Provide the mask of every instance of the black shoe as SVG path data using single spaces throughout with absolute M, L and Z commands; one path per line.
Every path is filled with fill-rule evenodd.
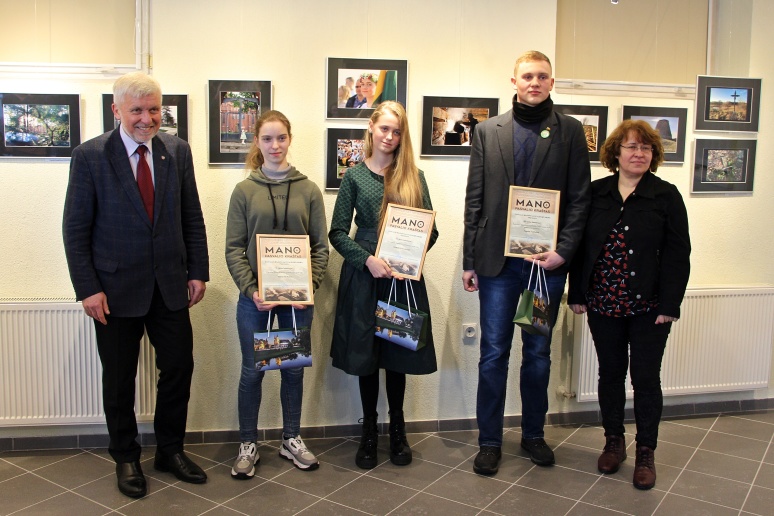
M 143 474 L 139 461 L 124 463 L 117 463 L 116 467 L 117 483 L 119 491 L 126 496 L 134 498 L 140 498 L 146 495 L 147 490 L 146 480 Z
M 190 483 L 196 484 L 205 483 L 207 479 L 206 473 L 196 464 L 181 451 L 181 452 L 170 455 L 166 455 L 157 451 L 154 463 L 154 468 L 159 471 L 173 473 L 179 480 Z
M 390 423 L 389 427 L 390 443 L 390 459 L 393 464 L 401 466 L 410 464 L 412 461 L 412 452 L 407 441 L 403 411 L 390 412 Z
M 377 454 L 378 434 L 377 419 L 378 415 L 367 417 L 362 418 L 362 434 L 359 448 L 357 452 L 355 461 L 357 466 L 362 469 L 372 469 L 377 466 L 378 460 Z
M 521 447 L 529 453 L 531 461 L 537 465 L 542 466 L 549 466 L 554 465 L 555 461 L 554 454 L 543 438 L 538 438 L 528 439 L 522 438 L 521 443 Z
M 473 469 L 475 473 L 483 475 L 492 475 L 496 474 L 499 468 L 499 462 L 501 458 L 501 448 L 493 446 L 481 446 L 480 450 L 475 459 Z

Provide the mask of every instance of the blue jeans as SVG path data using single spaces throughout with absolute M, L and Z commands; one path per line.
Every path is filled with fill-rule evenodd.
M 265 371 L 256 371 L 254 357 L 254 333 L 266 330 L 269 314 L 258 310 L 252 300 L 240 294 L 237 306 L 236 318 L 242 356 L 241 374 L 238 391 L 238 404 L 240 435 L 242 441 L 256 441 L 258 436 L 257 428 L 258 414 L 262 396 L 262 383 Z M 303 393 L 303 385 L 304 367 L 280 370 L 281 378 L 280 394 L 283 417 L 283 432 L 286 437 L 295 437 L 299 435 Z M 280 328 L 293 328 L 291 306 L 280 306 L 271 311 L 272 323 L 278 318 Z M 302 310 L 295 310 L 296 327 L 311 327 L 313 316 L 313 307 L 309 306 Z
M 509 360 L 515 325 L 513 321 L 521 294 L 526 287 L 530 276 L 531 263 L 519 258 L 507 258 L 503 269 L 497 277 L 478 276 L 479 286 L 481 337 L 477 402 L 477 416 L 480 446 L 501 446 Z M 522 415 L 521 427 L 523 438 L 541 438 L 545 435 L 543 429 L 548 406 L 547 390 L 550 372 L 550 336 L 534 335 L 522 331 L 522 360 L 520 376 Z M 546 274 L 551 320 L 555 323 L 564 289 L 567 274 Z M 534 275 L 531 282 L 534 288 L 535 282 Z

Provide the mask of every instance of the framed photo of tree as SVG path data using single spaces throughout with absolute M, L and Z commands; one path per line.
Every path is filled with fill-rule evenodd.
M 209 164 L 231 164 L 244 162 L 253 140 L 253 129 L 257 120 L 265 110 L 272 109 L 272 83 L 267 81 L 209 80 Z
M 162 97 L 162 111 L 160 132 L 175 135 L 188 142 L 188 96 L 175 94 L 169 95 L 164 94 Z M 119 124 L 112 111 L 113 94 L 102 94 L 103 110 L 103 128 L 104 132 L 117 128 Z
M 80 111 L 79 107 L 80 99 L 79 94 L 50 94 L 0 93 L 0 108 L 2 112 L 2 138 L 0 142 L 0 157 L 43 158 L 70 158 L 73 149 L 81 143 Z

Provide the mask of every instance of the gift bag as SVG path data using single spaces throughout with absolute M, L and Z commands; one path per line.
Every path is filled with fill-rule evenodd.
M 547 290 L 547 283 L 545 277 L 545 270 L 533 261 L 527 287 L 522 294 L 518 304 L 515 317 L 513 322 L 529 334 L 548 336 L 550 333 L 552 324 L 549 317 L 550 311 L 550 302 Z M 531 289 L 531 281 L 535 269 L 537 269 L 535 287 Z
M 375 335 L 390 342 L 415 351 L 425 346 L 427 329 L 426 322 L 427 314 L 417 309 L 416 301 L 410 279 L 403 281 L 406 287 L 406 297 L 409 306 L 397 303 L 396 280 L 393 278 L 389 296 L 386 301 L 378 300 L 376 310 Z M 413 298 L 414 308 L 410 305 Z
M 295 309 L 292 309 L 293 319 L 293 329 L 271 330 L 271 310 L 269 314 L 266 331 L 254 332 L 254 352 L 255 368 L 260 371 L 300 367 L 310 367 L 312 363 L 310 328 L 305 327 L 297 328 L 295 321 Z

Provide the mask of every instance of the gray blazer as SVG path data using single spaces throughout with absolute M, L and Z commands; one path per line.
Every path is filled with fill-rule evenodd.
M 476 270 L 478 275 L 497 276 L 506 262 L 504 254 L 509 187 L 514 184 L 513 133 L 513 110 L 479 123 L 473 138 L 466 194 L 464 218 L 463 270 Z M 550 133 L 547 138 L 538 137 L 533 163 L 528 182 L 528 187 L 560 190 L 559 232 L 556 252 L 565 259 L 566 264 L 560 268 L 546 273 L 565 273 L 580 243 L 590 206 L 590 164 L 585 136 L 580 122 L 563 114 L 553 113 L 540 125 Z
M 179 310 L 188 305 L 188 279 L 209 281 L 209 263 L 205 227 L 196 185 L 191 152 L 188 144 L 179 138 L 159 133 L 152 141 L 155 187 L 154 222 L 150 221 L 143 205 L 138 187 L 118 128 L 84 143 L 73 150 L 63 218 L 63 237 L 68 266 L 77 299 L 81 300 L 100 292 L 105 292 L 112 316 L 135 317 L 148 313 L 156 282 L 169 310 Z

